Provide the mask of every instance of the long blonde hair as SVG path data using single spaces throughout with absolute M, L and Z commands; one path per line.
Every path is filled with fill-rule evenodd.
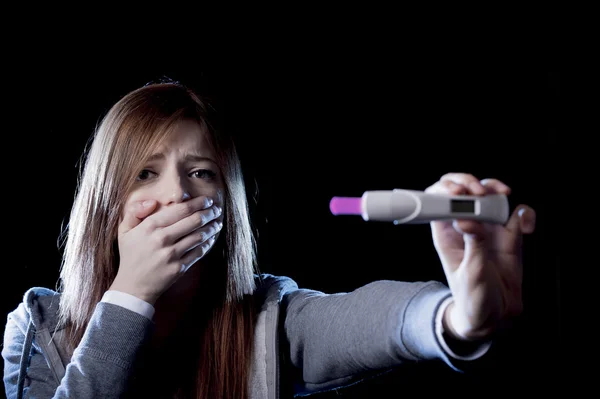
M 248 364 L 250 356 L 254 314 L 248 300 L 255 288 L 256 258 L 256 245 L 249 218 L 248 206 L 241 167 L 233 141 L 209 122 L 210 108 L 191 90 L 177 83 L 162 83 L 143 86 L 127 94 L 110 109 L 96 130 L 81 173 L 69 221 L 63 233 L 65 238 L 59 288 L 61 295 L 59 314 L 61 324 L 67 327 L 69 344 L 72 350 L 78 345 L 97 304 L 114 279 L 118 269 L 118 248 L 115 244 L 120 216 L 129 190 L 146 159 L 168 134 L 176 123 L 184 119 L 195 120 L 204 128 L 216 154 L 223 178 L 225 219 L 220 241 L 223 255 L 224 270 L 218 275 L 223 277 L 213 284 L 221 289 L 220 304 L 216 305 L 200 346 L 205 352 L 199 361 L 199 373 L 197 377 L 197 397 L 247 397 Z

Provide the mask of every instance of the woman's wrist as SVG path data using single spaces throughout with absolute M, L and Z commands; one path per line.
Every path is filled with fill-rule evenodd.
M 158 298 L 152 295 L 146 294 L 135 288 L 125 284 L 123 284 L 116 279 L 115 279 L 109 289 L 109 290 L 122 292 L 133 296 L 150 304 L 154 306 L 157 299 Z

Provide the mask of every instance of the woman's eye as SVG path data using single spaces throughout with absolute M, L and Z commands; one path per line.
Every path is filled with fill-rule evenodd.
M 142 180 L 146 180 L 151 177 L 151 175 L 154 173 L 148 170 L 142 170 L 137 177 L 136 180 L 140 181 Z
M 206 169 L 201 169 L 191 172 L 190 175 L 191 177 L 205 179 L 212 179 L 216 177 L 216 173 L 210 170 Z

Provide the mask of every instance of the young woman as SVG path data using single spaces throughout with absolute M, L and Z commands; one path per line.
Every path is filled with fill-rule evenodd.
M 439 282 L 376 281 L 349 293 L 329 294 L 300 288 L 290 278 L 258 273 L 241 168 L 233 142 L 224 133 L 212 127 L 205 103 L 190 90 L 177 82 L 146 85 L 124 96 L 105 116 L 90 147 L 70 217 L 58 292 L 36 286 L 25 293 L 23 303 L 8 315 L 3 348 L 5 390 L 8 397 L 57 398 L 61 397 L 278 398 L 342 387 L 374 373 L 417 360 L 441 360 L 456 370 L 482 356 L 491 345 L 494 332 L 521 309 L 521 236 L 534 231 L 536 213 L 528 206 L 519 206 L 505 226 L 489 226 L 467 221 L 432 223 L 434 244 L 449 282 L 449 288 Z M 481 181 L 470 175 L 449 173 L 428 188 L 428 192 L 480 195 L 510 191 L 502 182 L 492 179 Z

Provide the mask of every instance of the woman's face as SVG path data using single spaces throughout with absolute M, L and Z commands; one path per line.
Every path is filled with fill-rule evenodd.
M 137 177 L 133 187 L 127 199 L 124 209 L 128 209 L 133 202 L 139 202 L 147 200 L 154 200 L 158 202 L 155 212 L 159 212 L 162 208 L 200 196 L 207 196 L 213 199 L 215 204 L 223 209 L 223 182 L 213 149 L 207 141 L 205 131 L 195 121 L 182 121 L 175 128 L 173 133 L 147 161 Z M 222 221 L 222 215 L 217 219 Z

